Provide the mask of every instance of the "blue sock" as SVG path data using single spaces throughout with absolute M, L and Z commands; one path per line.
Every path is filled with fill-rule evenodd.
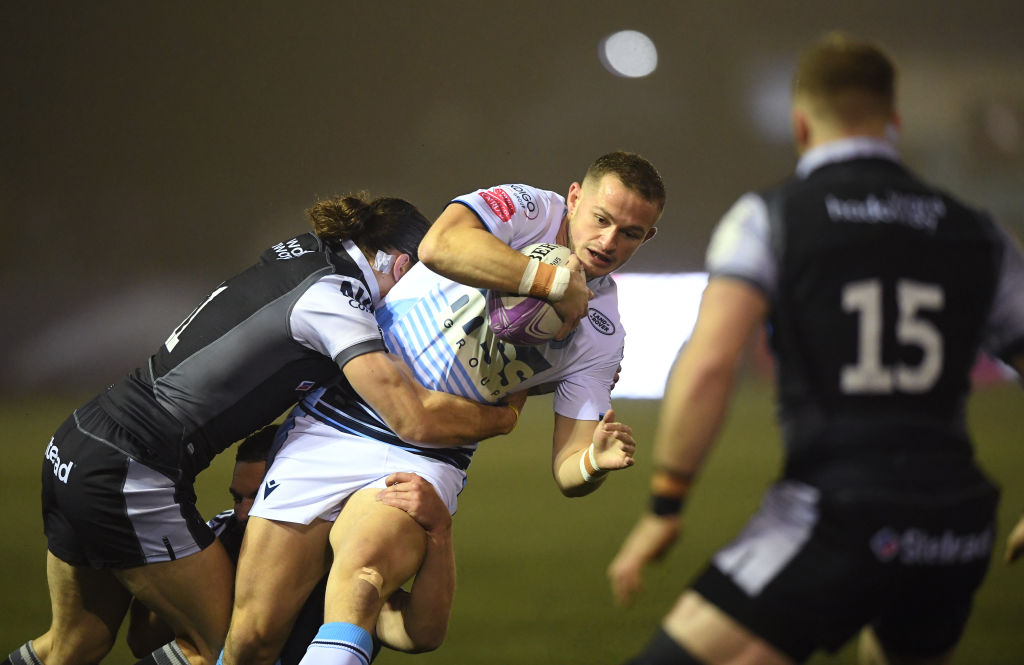
M 305 654 L 299 665 L 368 665 L 371 659 L 373 645 L 371 635 L 361 627 L 347 623 L 336 622 L 323 624 Z

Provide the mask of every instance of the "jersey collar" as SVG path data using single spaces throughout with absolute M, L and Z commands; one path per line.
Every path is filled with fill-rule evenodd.
M 350 240 L 344 240 L 341 244 L 355 264 L 361 271 L 363 275 L 363 280 L 371 294 L 372 300 L 375 306 L 379 303 L 381 299 L 378 282 L 370 265 L 360 249 Z
M 885 159 L 895 162 L 900 162 L 900 157 L 896 148 L 890 143 L 885 140 L 867 137 L 854 137 L 829 142 L 815 147 L 805 152 L 798 162 L 796 169 L 796 175 L 800 178 L 806 178 L 810 173 L 827 164 L 835 162 L 867 158 L 878 158 Z

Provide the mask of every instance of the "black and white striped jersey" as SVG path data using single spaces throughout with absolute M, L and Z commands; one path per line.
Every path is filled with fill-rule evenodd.
M 361 352 L 386 351 L 372 310 L 379 299 L 378 285 L 369 265 L 358 248 L 346 240 L 343 250 L 332 251 L 315 234 L 307 233 L 282 242 L 265 251 L 256 264 L 221 284 L 182 321 L 148 362 L 109 388 L 98 400 L 103 409 L 125 429 L 124 451 L 167 473 L 196 474 L 226 447 L 272 421 L 310 391 L 340 376 L 339 368 Z

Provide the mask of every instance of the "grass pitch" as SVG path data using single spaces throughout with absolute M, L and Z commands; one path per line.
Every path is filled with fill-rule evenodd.
M 561 665 L 618 664 L 640 649 L 687 582 L 704 564 L 713 551 L 734 535 L 758 505 L 762 492 L 779 471 L 780 451 L 769 387 L 753 379 L 742 384 L 721 437 L 687 507 L 685 533 L 670 554 L 647 575 L 647 592 L 632 609 L 615 607 L 603 571 L 646 502 L 650 458 L 643 448 L 651 442 L 659 402 L 619 400 L 614 403 L 618 419 L 633 426 L 640 447 L 636 468 L 614 474 L 596 494 L 578 499 L 563 499 L 550 477 L 550 399 L 532 398 L 515 433 L 483 443 L 475 458 L 454 523 L 459 584 L 448 639 L 439 651 L 413 656 L 384 651 L 376 662 L 382 665 L 486 663 L 490 665 L 546 663 Z M 44 631 L 50 619 L 39 501 L 40 458 L 53 431 L 80 400 L 24 399 L 0 404 L 0 419 L 7 434 L 6 463 L 0 470 L 0 518 L 5 535 L 0 545 L 3 572 L 0 599 L 0 651 L 5 653 Z M 1024 402 L 1019 387 L 1007 385 L 981 390 L 971 401 L 970 418 L 982 464 L 1003 487 L 998 548 L 956 660 L 961 663 L 995 665 L 1019 663 L 1024 643 L 1024 565 L 1009 567 L 1000 562 L 1006 534 L 1024 509 L 1024 486 L 1018 481 L 1024 471 Z M 227 451 L 198 479 L 200 509 L 209 516 L 231 505 L 227 491 L 234 451 Z M 836 655 L 818 655 L 810 663 L 855 664 L 854 650 L 849 646 Z M 106 663 L 134 663 L 122 637 Z

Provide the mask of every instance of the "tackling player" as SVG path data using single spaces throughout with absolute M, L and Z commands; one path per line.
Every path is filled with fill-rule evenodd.
M 622 356 L 624 335 L 611 272 L 621 266 L 653 235 L 666 198 L 661 178 L 651 163 L 635 154 L 618 152 L 599 157 L 582 180 L 571 185 L 567 196 L 519 184 L 492 187 L 458 197 L 449 204 L 419 247 L 425 261 L 400 284 L 412 287 L 393 290 L 378 314 L 389 348 L 409 362 L 419 382 L 490 404 L 517 390 L 554 390 L 552 474 L 566 496 L 581 496 L 594 491 L 611 471 L 632 466 L 635 443 L 627 426 L 614 422 L 609 393 Z M 328 531 L 334 554 L 327 600 L 327 621 L 307 653 L 307 663 L 366 663 L 382 600 L 418 569 L 424 547 L 424 532 L 408 517 L 373 500 L 389 470 L 409 469 L 430 481 L 453 513 L 476 445 L 445 447 L 402 444 L 344 386 L 311 396 L 292 414 L 291 428 L 252 511 L 247 541 L 260 556 L 241 556 L 235 607 L 224 656 L 224 663 L 271 663 L 301 593 L 321 574 Z M 559 340 L 536 346 L 516 346 L 498 341 L 485 322 L 485 289 L 536 295 L 553 301 L 566 323 Z M 569 246 L 575 255 L 569 266 L 556 268 L 530 259 L 516 250 L 541 241 Z
M 315 230 L 267 249 L 257 264 L 220 285 L 177 327 L 148 362 L 78 409 L 60 427 L 45 449 L 42 472 L 44 529 L 48 540 L 47 569 L 53 619 L 48 632 L 11 653 L 5 661 L 17 665 L 98 662 L 108 653 L 133 595 L 158 614 L 175 631 L 175 660 L 212 664 L 226 635 L 232 600 L 233 565 L 194 505 L 193 478 L 229 445 L 270 422 L 309 391 L 341 376 L 399 437 L 413 441 L 466 442 L 510 431 L 517 417 L 513 409 L 488 406 L 421 387 L 387 354 L 372 310 L 417 260 L 417 245 L 430 224 L 411 204 L 399 199 L 350 196 L 318 202 L 309 212 Z M 162 662 L 166 655 L 156 652 L 142 662 Z

